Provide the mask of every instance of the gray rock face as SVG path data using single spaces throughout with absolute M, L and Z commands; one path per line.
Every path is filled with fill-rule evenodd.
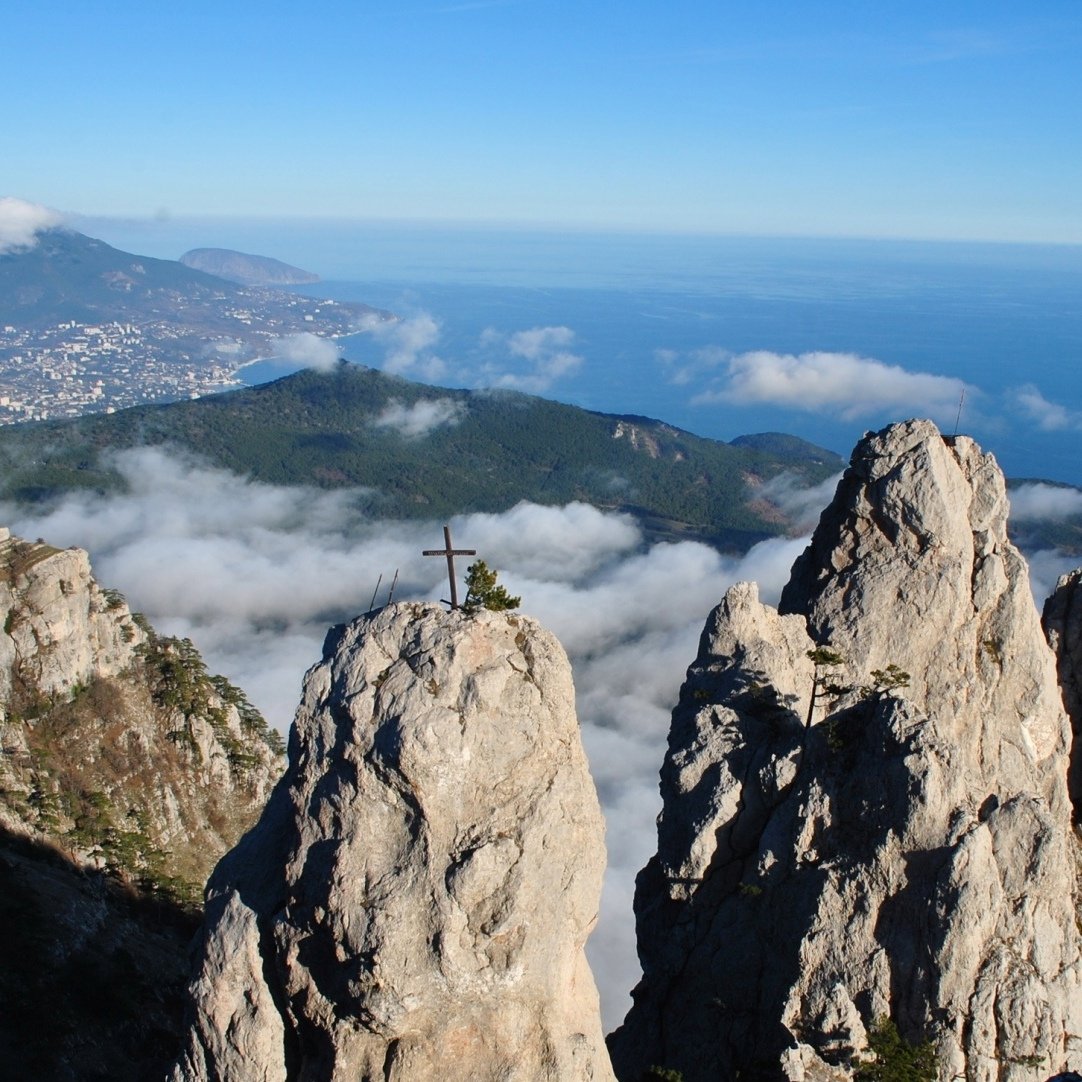
M 612 1079 L 600 1028 L 597 993 L 582 950 L 597 913 L 604 859 L 602 819 L 579 739 L 569 665 L 557 641 L 528 618 L 485 612 L 470 616 L 429 605 L 395 605 L 331 632 L 320 664 L 309 671 L 291 739 L 289 768 L 258 825 L 218 866 L 208 886 L 205 934 L 191 995 L 192 1029 L 172 1079 L 418 1081 Z
M 942 1078 L 1036 1080 L 1082 1062 L 1082 993 L 1076 901 L 1077 844 L 1071 829 L 1066 786 L 1068 730 L 1053 667 L 1030 596 L 1025 565 L 1005 535 L 1007 501 L 999 468 L 967 438 L 944 439 L 929 422 L 908 422 L 865 437 L 782 597 L 780 613 L 760 603 L 754 585 L 733 586 L 709 619 L 674 715 L 661 784 L 664 801 L 657 855 L 638 877 L 636 908 L 643 977 L 627 1019 L 611 1040 L 617 1076 L 630 1082 L 652 1065 L 681 1071 L 686 1082 L 736 1077 L 846 1078 L 875 1021 L 890 1016 L 906 1040 L 933 1040 Z M 815 664 L 807 653 L 824 647 L 836 652 L 838 664 Z
M 198 897 L 211 867 L 255 819 L 283 765 L 275 736 L 237 689 L 208 673 L 192 643 L 159 638 L 116 591 L 101 588 L 92 576 L 87 552 L 13 538 L 0 531 L 0 828 L 50 838 L 77 861 L 111 869 L 191 901 Z
M 4 633 L 0 638 L 0 702 L 10 704 L 19 680 L 32 682 L 36 692 L 44 697 L 65 693 L 74 685 L 117 675 L 132 663 L 137 647 L 147 638 L 144 630 L 132 621 L 126 605 L 110 606 L 109 597 L 92 579 L 87 553 L 80 549 L 58 550 L 47 545 L 23 542 L 3 530 L 0 539 L 0 613 L 4 622 Z
M 1068 776 L 1068 785 L 1076 822 L 1082 821 L 1082 569 L 1077 569 L 1059 578 L 1055 590 L 1045 603 L 1042 621 L 1048 641 L 1055 654 L 1064 703 L 1071 721 L 1072 731 L 1071 761 Z

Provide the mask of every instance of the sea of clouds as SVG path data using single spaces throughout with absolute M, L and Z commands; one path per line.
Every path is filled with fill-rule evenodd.
M 161 448 L 140 448 L 115 457 L 130 489 L 109 497 L 76 494 L 33 514 L 6 506 L 0 513 L 16 534 L 89 549 L 98 581 L 125 592 L 132 607 L 146 614 L 160 633 L 192 637 L 212 669 L 236 681 L 279 730 L 287 729 L 299 698 L 303 671 L 319 660 L 327 627 L 384 602 L 396 571 L 395 599 L 438 599 L 447 597 L 446 561 L 422 557 L 421 550 L 441 545 L 442 522 L 372 522 L 357 510 L 359 493 L 264 485 Z M 659 775 L 670 713 L 708 612 L 732 581 L 756 578 L 767 599 L 776 599 L 793 560 L 806 542 L 800 538 L 765 541 L 741 559 L 724 557 L 708 546 L 692 542 L 647 545 L 633 519 L 578 503 L 556 508 L 522 504 L 504 513 L 463 515 L 450 520 L 456 544 L 476 549 L 533 616 L 559 636 L 573 663 L 583 736 L 608 824 L 609 866 L 599 925 L 589 946 L 610 1026 L 620 1021 L 638 974 L 633 938 L 632 897 L 634 875 L 654 851 Z
M 446 561 L 422 557 L 421 550 L 441 545 L 442 522 L 376 522 L 359 512 L 360 490 L 331 491 L 257 483 L 172 450 L 140 448 L 115 455 L 129 491 L 107 497 L 77 493 L 34 513 L 0 505 L 0 517 L 19 535 L 89 549 L 98 581 L 123 591 L 161 633 L 192 637 L 211 668 L 237 682 L 277 728 L 287 730 L 300 693 L 303 672 L 319 660 L 327 628 L 384 602 L 396 572 L 395 599 L 438 599 L 447 597 Z M 523 503 L 501 514 L 466 514 L 450 520 L 456 544 L 472 548 L 501 572 L 501 582 L 523 598 L 522 609 L 556 633 L 573 662 L 581 730 L 607 821 L 609 861 L 599 923 L 588 947 L 609 1028 L 621 1021 L 638 975 L 632 909 L 634 876 L 654 851 L 660 768 L 672 709 L 707 615 L 731 582 L 757 580 L 763 599 L 774 603 L 807 536 L 768 540 L 736 559 L 694 542 L 647 544 L 633 519 L 580 504 L 549 508 Z M 834 480 L 809 489 L 786 477 L 771 481 L 771 496 L 809 530 L 833 491 Z M 1024 515 L 1049 517 L 1078 500 L 1075 491 L 1033 487 L 1014 494 Z M 1046 551 L 1033 560 L 1036 594 L 1043 597 L 1072 560 Z
M 298 702 L 303 671 L 319 660 L 326 628 L 384 602 L 396 574 L 396 599 L 439 599 L 447 595 L 445 564 L 420 553 L 441 543 L 443 522 L 378 522 L 364 516 L 361 490 L 329 491 L 259 484 L 175 451 L 144 447 L 115 456 L 128 491 L 107 497 L 77 493 L 36 511 L 0 506 L 0 519 L 20 535 L 89 549 L 99 582 L 125 592 L 161 633 L 192 637 L 212 669 L 237 682 L 276 727 L 285 732 Z M 607 820 L 609 863 L 599 925 L 588 946 L 609 1028 L 621 1020 L 638 977 L 632 913 L 633 877 L 655 850 L 658 779 L 672 707 L 709 611 L 733 581 L 757 580 L 763 600 L 774 602 L 837 480 L 808 488 L 789 475 L 768 481 L 762 492 L 790 515 L 802 536 L 765 541 L 738 559 L 693 542 L 648 545 L 634 520 L 577 503 L 558 508 L 523 504 L 501 514 L 461 515 L 450 521 L 457 544 L 476 549 L 528 612 L 557 634 L 573 661 L 582 733 Z M 739 354 L 709 348 L 686 355 L 661 350 L 657 359 L 667 380 L 693 386 L 700 400 L 730 404 L 773 403 L 853 417 L 876 411 L 931 413 L 944 424 L 956 417 L 964 391 L 978 399 L 982 392 L 955 379 L 908 371 L 850 354 Z M 394 322 L 375 321 L 365 327 L 385 350 L 384 370 L 417 378 L 544 392 L 583 363 L 568 327 L 538 327 L 510 334 L 486 330 L 472 367 L 439 355 L 440 323 L 425 312 Z M 371 422 L 413 440 L 462 419 L 462 403 L 439 394 L 410 405 L 392 399 Z M 1011 493 L 1019 523 L 1056 520 L 1082 512 L 1082 492 L 1057 486 L 1029 483 Z M 33 244 L 36 233 L 59 222 L 55 211 L 0 198 L 0 253 Z M 335 344 L 303 333 L 277 342 L 278 355 L 321 371 L 338 363 Z M 1053 549 L 1029 554 L 1034 595 L 1042 600 L 1074 560 Z M 1027 387 L 1018 404 L 1044 428 L 1065 428 L 1082 421 Z

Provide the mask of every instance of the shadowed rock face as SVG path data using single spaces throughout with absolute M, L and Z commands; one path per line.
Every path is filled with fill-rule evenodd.
M 596 917 L 604 860 L 602 819 L 579 739 L 569 665 L 557 641 L 528 618 L 485 612 L 470 616 L 429 605 L 395 605 L 330 633 L 322 662 L 309 672 L 291 740 L 289 769 L 256 828 L 220 863 L 208 886 L 206 928 L 191 992 L 192 1025 L 173 1079 L 287 1080 L 544 1080 L 613 1079 L 601 1033 L 596 990 L 582 948 Z
M 1064 703 L 1072 724 L 1072 748 L 1068 784 L 1076 822 L 1082 822 L 1082 569 L 1077 569 L 1059 578 L 1055 590 L 1045 603 L 1041 621 L 1049 642 L 1055 654 Z
M 874 1020 L 889 1015 L 908 1040 L 934 1040 L 942 1078 L 1038 1080 L 1082 1060 L 1082 1000 L 1075 900 L 1077 846 L 1071 830 L 1066 784 L 1068 731 L 1054 669 L 1031 599 L 1023 560 L 1007 539 L 1004 482 L 995 462 L 966 438 L 944 439 L 929 422 L 908 422 L 865 437 L 781 599 L 780 613 L 760 603 L 754 585 L 735 585 L 710 617 L 674 715 L 661 781 L 664 802 L 657 855 L 640 875 L 635 899 L 643 977 L 625 1024 L 610 1040 L 617 1074 L 629 1082 L 653 1064 L 682 1071 L 686 1082 L 736 1077 L 846 1078 Z M 816 668 L 808 652 L 825 646 L 841 655 L 841 664 Z M 908 674 L 908 686 L 886 687 L 889 664 Z

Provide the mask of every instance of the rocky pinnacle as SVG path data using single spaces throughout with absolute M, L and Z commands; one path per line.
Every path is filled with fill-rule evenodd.
M 208 886 L 206 927 L 191 992 L 191 1028 L 173 1080 L 368 1080 L 372 1082 L 532 1082 L 613 1079 L 600 1028 L 597 992 L 582 949 L 596 918 L 604 863 L 603 822 L 579 738 L 569 664 L 558 642 L 529 618 L 486 611 L 471 615 L 430 605 L 399 604 L 330 632 L 322 662 L 309 671 L 291 738 L 289 768 L 258 825 L 219 865 Z
M 1077 841 L 1072 831 L 1066 787 L 1069 734 L 1053 663 L 1031 599 L 1025 564 L 1006 536 L 1007 501 L 1001 472 L 968 437 L 944 438 L 930 422 L 911 421 L 865 436 L 783 594 L 779 612 L 759 602 L 754 584 L 734 585 L 709 618 L 673 717 L 664 767 L 658 851 L 637 882 L 636 913 L 643 976 L 625 1024 L 611 1041 L 618 1078 L 637 1082 L 650 1067 L 681 1072 L 684 1082 L 750 1077 L 802 1079 L 849 1078 L 874 1026 L 889 1018 L 909 1043 L 932 1042 L 942 1079 L 1035 1081 L 1082 1064 L 1082 997 L 1076 898 Z

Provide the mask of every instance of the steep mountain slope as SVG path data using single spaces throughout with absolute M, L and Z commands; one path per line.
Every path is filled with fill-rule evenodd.
M 979 1082 L 1037 1080 L 1082 1063 L 1082 962 L 1078 924 L 1078 841 L 1072 830 L 1067 789 L 1069 732 L 1053 663 L 1032 602 L 1024 562 L 1007 538 L 1004 482 L 993 460 L 966 438 L 945 439 L 929 422 L 908 422 L 865 437 L 782 596 L 779 612 L 759 602 L 754 584 L 735 585 L 709 619 L 674 715 L 662 777 L 658 853 L 638 879 L 635 905 L 644 975 L 625 1023 L 611 1041 L 618 1077 L 633 1082 L 652 1064 L 681 1071 L 686 1082 L 735 1077 L 844 1080 L 884 1018 L 909 1042 L 932 1041 L 939 1076 Z
M 192 450 L 217 464 L 267 482 L 366 487 L 362 502 L 372 514 L 383 517 L 436 517 L 470 510 L 501 511 L 525 499 L 548 505 L 578 500 L 637 514 L 656 536 L 690 536 L 741 549 L 784 528 L 786 517 L 777 506 L 761 499 L 763 482 L 785 471 L 812 484 L 840 469 L 838 456 L 800 441 L 786 455 L 704 439 L 649 419 L 605 415 L 518 393 L 438 389 L 344 363 L 328 374 L 307 371 L 255 388 L 162 407 L 141 407 L 106 416 L 0 430 L 1 495 L 32 499 L 74 486 L 108 487 L 118 482 L 102 452 L 145 444 L 168 444 Z
M 254 819 L 281 768 L 281 742 L 239 691 L 222 678 L 209 675 L 190 641 L 160 638 L 117 592 L 101 589 L 91 576 L 86 552 L 21 541 L 0 530 L 0 744 L 0 826 L 60 844 L 76 860 L 111 870 L 150 891 L 195 903 L 213 863 Z
M 0 529 L 0 913 L 5 932 L 0 947 L 0 1052 L 6 1077 L 69 1082 L 136 1082 L 163 1072 L 179 1041 L 187 954 L 206 875 L 219 857 L 255 818 L 282 765 L 280 743 L 235 687 L 207 673 L 190 642 L 160 638 L 117 592 L 100 588 L 91 576 L 86 552 L 19 540 Z
M 1068 783 L 1076 823 L 1082 823 L 1082 567 L 1060 577 L 1053 593 L 1046 601 L 1042 615 L 1042 625 L 1057 659 L 1057 669 L 1065 707 L 1071 720 L 1073 737 Z
M 5 931 L 0 940 L 0 1057 L 5 1078 L 54 1082 L 141 1082 L 162 1076 L 175 1053 L 182 1025 L 189 945 L 199 921 L 191 911 L 160 898 L 150 899 L 113 877 L 89 871 L 58 848 L 0 828 L 0 917 Z

